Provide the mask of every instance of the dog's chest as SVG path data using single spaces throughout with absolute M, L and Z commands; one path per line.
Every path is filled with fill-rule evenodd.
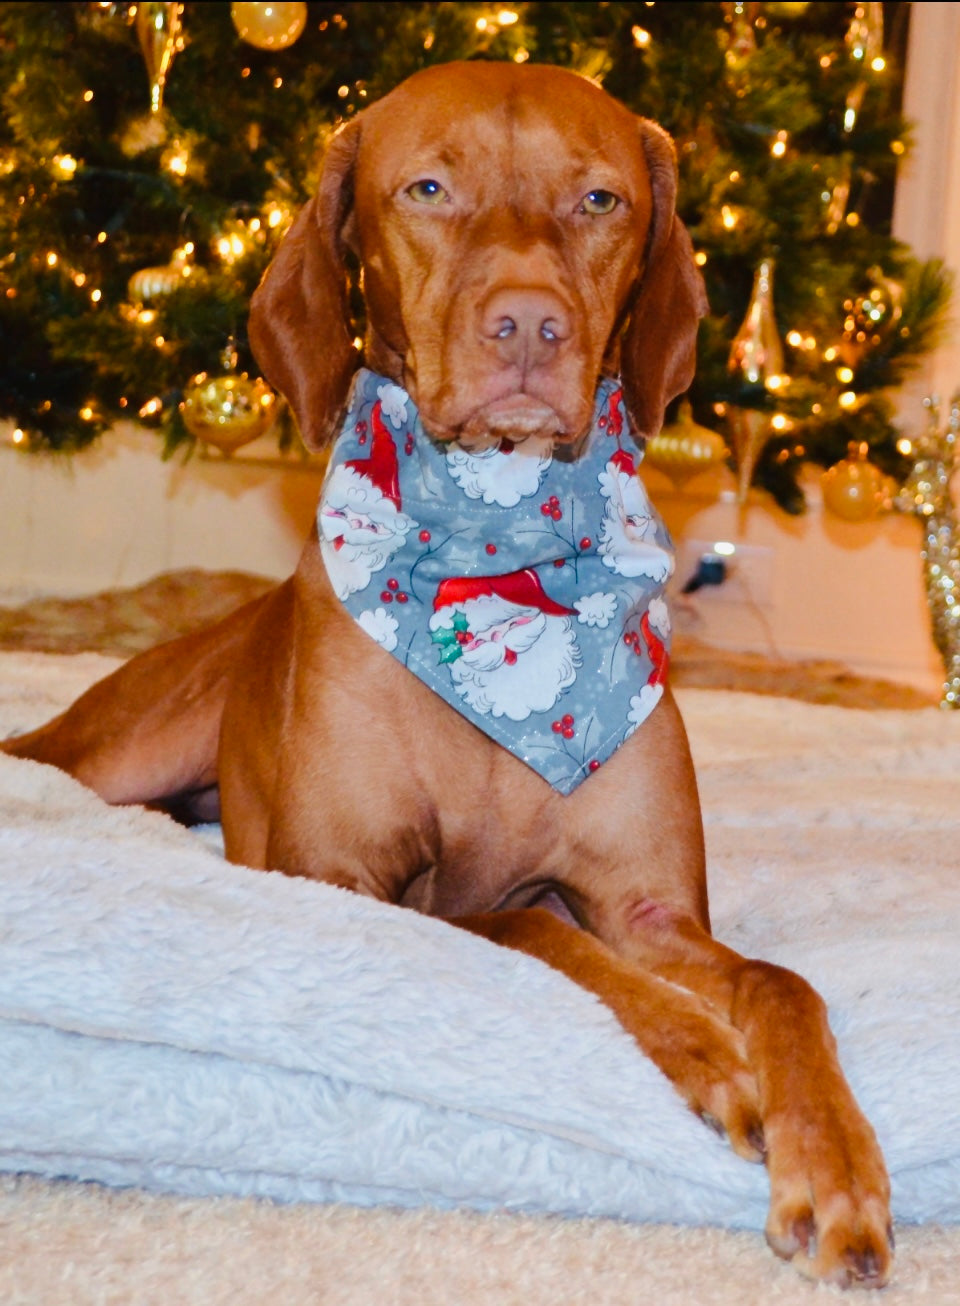
M 566 794 L 599 767 L 648 715 L 663 693 L 670 623 L 661 591 L 673 566 L 669 539 L 636 474 L 635 453 L 626 437 L 621 392 L 615 382 L 603 382 L 598 393 L 592 430 L 576 451 L 560 457 L 545 440 L 501 445 L 479 455 L 433 442 L 425 433 L 409 395 L 390 382 L 364 370 L 355 381 L 349 412 L 333 453 L 317 516 L 321 554 L 334 591 L 366 634 L 478 727 Z

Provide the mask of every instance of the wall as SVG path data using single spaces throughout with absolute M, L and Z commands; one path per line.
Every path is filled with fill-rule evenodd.
M 76 595 L 108 587 L 136 584 L 164 570 L 190 566 L 237 569 L 280 577 L 292 571 L 311 521 L 319 485 L 317 469 L 294 460 L 276 460 L 268 443 L 232 460 L 193 458 L 187 465 L 158 459 L 156 436 L 133 427 L 120 429 L 94 449 L 67 461 L 23 456 L 10 447 L 9 432 L 0 431 L 0 600 L 13 601 L 38 594 Z M 816 476 L 808 480 L 809 513 L 801 519 L 789 518 L 758 496 L 740 513 L 726 472 L 693 480 L 681 496 L 651 470 L 647 482 L 680 547 L 679 583 L 686 579 L 696 558 L 690 542 L 730 539 L 761 551 L 748 557 L 739 582 L 677 602 L 678 625 L 719 646 L 840 660 L 854 669 L 936 689 L 940 670 L 930 639 L 919 556 L 919 529 L 913 521 L 893 516 L 856 528 L 822 513 Z M 924 256 L 937 254 L 960 268 L 960 4 L 913 5 L 904 110 L 916 126 L 916 149 L 898 184 L 894 231 Z M 958 330 L 928 362 L 901 400 L 905 428 L 920 426 L 920 397 L 933 391 L 947 397 L 960 383 L 960 335 Z

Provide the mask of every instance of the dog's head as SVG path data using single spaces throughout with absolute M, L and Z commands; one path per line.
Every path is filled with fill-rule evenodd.
M 351 340 L 344 256 L 348 247 L 360 257 L 368 319 L 365 363 L 408 389 L 430 434 L 477 447 L 501 437 L 547 436 L 564 443 L 578 438 L 590 424 L 597 376 L 620 369 L 633 426 L 643 436 L 657 432 L 667 403 L 691 384 L 698 320 L 707 309 L 688 234 L 675 214 L 676 166 L 672 143 L 659 126 L 637 117 L 589 81 L 558 67 L 461 62 L 421 71 L 344 126 L 330 141 L 317 193 L 296 219 L 252 301 L 250 340 L 266 376 L 291 402 L 307 446 L 319 449 L 330 437 L 360 358 Z

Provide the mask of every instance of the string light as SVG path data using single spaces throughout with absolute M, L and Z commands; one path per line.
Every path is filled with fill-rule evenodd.
M 840 394 L 838 402 L 841 407 L 848 410 L 856 406 L 858 401 L 858 397 L 854 391 L 847 391 Z
M 649 46 L 652 38 L 650 32 L 638 25 L 634 25 L 631 30 L 633 41 L 636 48 L 643 49 Z
M 784 130 L 779 130 L 771 146 L 770 152 L 775 157 L 779 158 L 785 155 L 787 148 L 788 133 Z
M 721 215 L 723 226 L 728 230 L 734 230 L 738 224 L 739 217 L 729 205 L 723 205 L 721 211 Z

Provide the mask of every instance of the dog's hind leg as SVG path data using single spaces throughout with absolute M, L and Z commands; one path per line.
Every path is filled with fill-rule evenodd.
M 137 656 L 94 685 L 62 714 L 32 732 L 0 742 L 0 751 L 49 764 L 66 771 L 112 804 L 142 803 L 168 807 L 183 817 L 216 815 L 217 749 L 223 707 L 237 655 L 260 611 L 277 591 L 270 591 L 207 629 L 168 642 Z

